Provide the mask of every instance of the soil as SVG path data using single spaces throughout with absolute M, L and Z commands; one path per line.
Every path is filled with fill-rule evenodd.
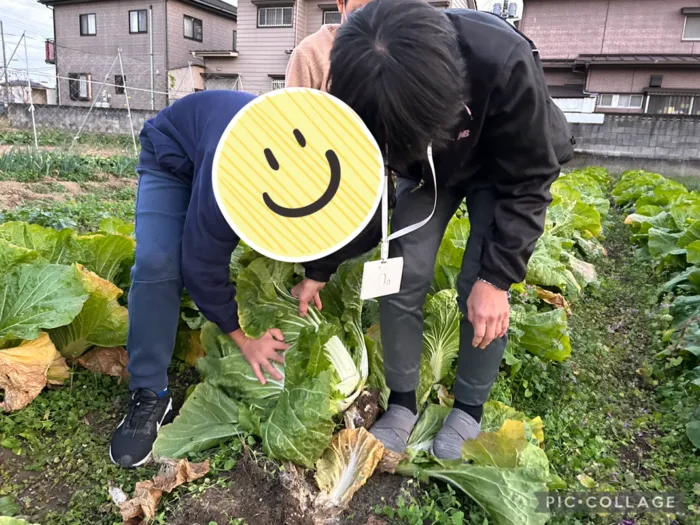
M 386 522 L 376 516 L 374 510 L 378 505 L 395 507 L 402 488 L 411 491 L 408 479 L 396 475 L 384 474 L 374 476 L 355 495 L 348 510 L 341 517 L 323 516 L 315 512 L 308 503 L 313 487 L 313 481 L 308 474 L 292 469 L 281 472 L 271 463 L 260 457 L 256 459 L 252 453 L 246 453 L 226 480 L 227 488 L 214 487 L 201 494 L 188 494 L 182 498 L 173 513 L 174 518 L 168 521 L 168 525 L 207 525 L 211 522 L 227 523 L 234 518 L 244 518 L 246 525 L 314 525 L 342 523 L 349 525 L 380 525 Z
M 78 144 L 72 150 L 73 153 L 86 155 L 106 157 L 122 155 L 126 153 L 133 153 L 133 149 L 127 150 L 122 148 L 86 146 Z M 0 145 L 0 155 L 4 154 L 14 149 L 21 150 L 26 150 L 29 146 L 7 145 Z M 67 153 L 69 149 L 67 146 L 41 146 L 38 148 L 42 151 L 57 151 Z
M 88 182 L 82 183 L 45 179 L 37 183 L 25 183 L 13 181 L 0 181 L 0 209 L 9 209 L 26 203 L 45 201 L 63 201 L 69 197 L 90 194 L 92 189 L 111 190 L 117 190 L 128 187 L 135 188 L 136 184 L 136 179 L 127 179 L 105 176 L 105 182 Z M 45 184 L 54 184 L 62 186 L 65 190 L 53 191 L 46 193 L 38 192 Z

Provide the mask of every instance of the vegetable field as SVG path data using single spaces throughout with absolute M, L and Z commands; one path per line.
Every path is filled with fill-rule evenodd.
M 111 465 L 106 446 L 127 402 L 126 341 L 130 266 L 133 262 L 133 177 L 126 162 L 99 156 L 95 169 L 132 182 L 117 188 L 95 179 L 95 193 L 28 199 L 0 211 L 0 390 L 0 520 L 0 524 L 162 523 L 167 524 L 457 524 L 500 525 L 697 523 L 700 506 L 700 194 L 673 180 L 640 170 L 611 175 L 603 168 L 591 167 L 566 173 L 554 184 L 546 229 L 533 254 L 525 282 L 513 287 L 510 337 L 498 382 L 485 409 L 481 437 L 463 445 L 463 462 L 438 462 L 427 452 L 452 404 L 460 318 L 454 286 L 470 231 L 467 211 L 461 210 L 450 223 L 437 258 L 433 288 L 425 303 L 424 351 L 418 396 L 421 415 L 404 456 L 388 453 L 367 431 L 386 403 L 377 302 L 358 299 L 363 260 L 345 262 L 322 293 L 323 309 L 301 319 L 288 289 L 301 279 L 300 267 L 267 259 L 241 245 L 231 259 L 231 278 L 237 285 L 241 324 L 247 335 L 258 336 L 271 327 L 281 328 L 290 347 L 279 370 L 285 379 L 260 385 L 234 343 L 200 315 L 192 301 L 184 295 L 170 386 L 180 415 L 162 430 L 155 446 L 156 464 L 131 472 Z M 677 515 L 659 514 L 556 515 L 538 510 L 537 493 L 549 490 L 617 492 L 665 490 L 680 493 L 689 512 Z M 62 184 L 69 162 L 30 177 L 0 156 L 0 178 L 19 184 Z M 77 166 L 91 157 L 78 154 Z

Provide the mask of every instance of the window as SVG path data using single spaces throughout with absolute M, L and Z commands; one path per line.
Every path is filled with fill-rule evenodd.
M 285 78 L 283 77 L 272 77 L 271 80 L 271 90 L 285 89 Z
M 496 15 L 501 16 L 502 11 L 503 7 L 501 3 L 495 3 L 492 7 L 492 13 Z
M 233 31 L 232 50 L 235 51 L 237 50 L 237 32 L 238 31 L 234 30 Z
M 605 108 L 630 109 L 639 109 L 643 106 L 644 99 L 644 95 L 630 94 L 615 95 L 611 94 L 600 94 L 598 100 L 598 108 Z
M 133 34 L 138 33 L 147 33 L 148 31 L 147 10 L 136 10 L 132 11 L 129 11 L 129 32 Z
M 70 99 L 73 100 L 87 101 L 91 100 L 91 75 L 88 73 L 69 73 L 69 91 Z
M 696 115 L 700 114 L 700 96 L 696 96 L 685 94 L 680 94 L 676 95 L 650 95 L 648 107 L 646 112 L 650 114 L 664 114 L 687 115 Z
M 80 24 L 80 36 L 96 36 L 96 14 L 92 14 L 83 14 L 79 16 Z
M 126 76 L 119 75 L 115 75 L 115 94 L 119 95 L 123 95 L 126 94 Z
M 341 19 L 341 13 L 336 10 L 327 10 L 323 12 L 323 24 L 340 24 L 342 20 Z
M 188 39 L 194 40 L 199 42 L 203 42 L 203 31 L 202 20 L 185 15 L 184 18 L 184 37 Z
M 262 7 L 258 8 L 258 27 L 267 28 L 292 27 L 293 7 Z
M 700 41 L 700 16 L 686 16 L 683 36 L 683 40 Z

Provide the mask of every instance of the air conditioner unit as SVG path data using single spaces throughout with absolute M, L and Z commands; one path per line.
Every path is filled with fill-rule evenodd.
M 654 75 L 650 75 L 649 87 L 652 88 L 660 88 L 662 87 L 663 75 L 659 74 L 652 74 Z

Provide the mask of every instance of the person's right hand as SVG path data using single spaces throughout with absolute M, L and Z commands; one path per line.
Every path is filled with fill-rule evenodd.
M 290 346 L 284 343 L 284 337 L 281 330 L 274 328 L 268 330 L 263 336 L 258 339 L 253 339 L 246 337 L 240 329 L 230 334 L 232 338 L 240 348 L 243 355 L 250 365 L 260 383 L 264 385 L 267 383 L 262 370 L 266 371 L 271 376 L 277 380 L 284 379 L 271 362 L 284 363 L 284 357 L 279 353 L 288 349 Z

